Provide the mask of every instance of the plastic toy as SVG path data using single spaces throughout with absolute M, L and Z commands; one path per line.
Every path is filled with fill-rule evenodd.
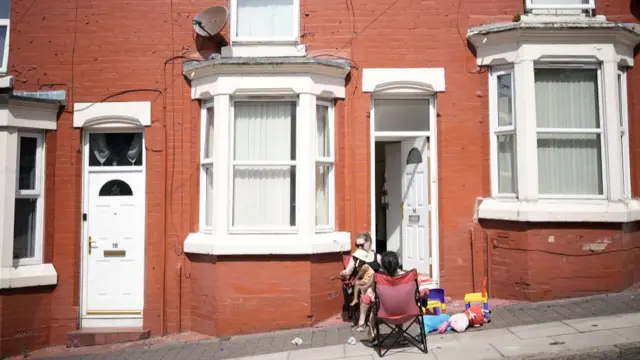
M 465 294 L 464 299 L 466 309 L 469 310 L 471 306 L 471 303 L 483 303 L 484 316 L 489 323 L 490 321 L 490 314 L 491 312 L 489 308 L 488 299 L 488 294 L 486 288 L 487 279 L 486 276 L 483 280 L 482 288 L 482 292 L 470 293 Z
M 435 289 L 430 289 L 427 301 L 426 309 L 432 310 L 435 309 L 436 315 L 441 315 L 442 313 L 446 313 L 445 294 L 443 289 L 439 288 L 433 288 Z

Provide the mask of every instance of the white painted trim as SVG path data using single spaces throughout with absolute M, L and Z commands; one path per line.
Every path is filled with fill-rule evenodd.
M 191 93 L 192 99 L 208 99 L 220 95 L 243 96 L 294 96 L 298 94 L 310 94 L 326 98 L 345 98 L 345 78 L 338 76 L 331 76 L 308 73 L 293 73 L 284 74 L 273 74 L 269 75 L 264 73 L 254 74 L 249 73 L 227 74 L 210 75 L 191 80 Z
M 4 267 L 0 269 L 0 289 L 21 288 L 39 286 L 57 285 L 57 273 L 53 265 L 49 263 L 47 264 L 27 265 L 23 265 L 15 267 Z
M 362 92 L 391 93 L 399 92 L 402 93 L 426 93 L 441 92 L 445 91 L 445 73 L 444 68 L 364 68 L 362 76 Z
M 78 102 L 74 104 L 73 124 L 74 128 L 116 128 L 120 129 L 125 128 L 151 126 L 151 101 L 132 101 L 130 102 L 104 102 L 92 103 Z
M 0 110 L 0 127 L 14 127 L 26 129 L 43 130 L 57 130 L 58 105 L 52 106 L 48 104 L 44 104 L 21 101 L 10 99 L 8 105 L 4 108 Z
M 431 208 L 428 212 L 430 215 L 430 230 L 431 246 L 430 250 L 432 275 L 431 276 L 435 284 L 439 284 L 440 278 L 439 238 L 439 205 L 438 182 L 437 107 L 437 96 L 431 95 L 423 98 L 429 101 L 429 128 L 432 129 L 428 132 L 375 132 L 375 102 L 376 98 L 387 98 L 384 95 L 379 97 L 377 93 L 373 93 L 371 98 L 369 123 L 370 131 L 369 143 L 370 167 L 370 233 L 374 242 L 372 243 L 374 251 L 376 247 L 376 216 L 375 205 L 376 201 L 375 196 L 375 144 L 378 139 L 383 138 L 388 138 L 405 139 L 413 137 L 428 137 L 430 144 L 428 154 L 430 165 L 429 173 L 430 185 L 430 204 Z M 407 98 L 398 94 L 407 94 L 408 98 L 413 98 L 410 91 L 406 91 L 397 87 L 397 91 L 393 98 Z
M 486 219 L 529 222 L 602 222 L 623 223 L 636 221 L 640 220 L 640 200 L 609 201 L 603 200 L 587 200 L 581 201 L 577 200 L 572 202 L 548 200 L 531 202 L 512 200 L 484 199 L 479 207 L 479 219 Z
M 143 128 L 131 125 L 125 125 L 121 128 L 117 128 L 118 120 L 100 124 L 107 125 L 94 127 L 95 123 L 89 122 L 82 134 L 82 201 L 79 219 L 81 235 L 80 254 L 81 267 L 79 276 L 80 298 L 78 317 L 81 327 L 115 327 L 142 326 L 142 317 L 132 322 L 120 316 L 111 320 L 107 318 L 92 318 L 85 315 L 87 311 L 87 298 L 88 264 L 87 251 L 88 221 L 83 220 L 82 215 L 88 211 L 89 207 L 89 172 L 126 172 L 142 172 L 144 179 L 144 199 L 141 205 L 145 224 L 143 229 L 144 253 L 147 253 L 146 239 L 147 201 L 147 150 L 146 146 L 147 142 L 146 135 Z M 140 155 L 143 159 L 142 166 L 130 167 L 111 167 L 107 169 L 103 167 L 89 167 L 89 136 L 93 133 L 117 133 L 142 132 L 142 150 Z M 146 270 L 145 265 L 145 256 L 143 256 L 141 265 L 144 279 Z M 143 308 L 144 306 L 144 290 L 143 293 Z
M 291 14 L 293 18 L 292 31 L 291 36 L 281 37 L 267 37 L 263 38 L 259 37 L 243 37 L 237 35 L 238 5 L 238 0 L 230 0 L 230 33 L 231 43 L 270 43 L 274 44 L 281 43 L 296 43 L 299 41 L 300 25 L 300 0 L 293 0 L 293 14 Z M 265 18 L 263 21 L 267 21 Z
M 233 46 L 226 46 L 221 48 L 221 57 L 225 58 L 242 57 L 303 57 L 307 55 L 306 45 L 300 44 L 297 45 L 293 44 L 289 45 L 285 44 L 254 44 L 252 45 L 248 44 L 234 43 Z
M 629 133 L 629 120 L 628 116 L 629 102 L 628 104 L 627 71 L 626 70 L 617 70 L 621 80 L 619 97 L 621 112 L 622 127 L 620 131 L 625 133 L 621 136 L 622 148 L 622 157 L 623 183 L 622 194 L 624 198 L 631 198 L 631 188 L 630 165 Z
M 330 233 L 319 233 L 310 235 L 290 234 L 268 234 L 214 235 L 199 233 L 190 233 L 184 241 L 184 252 L 189 253 L 212 255 L 285 255 L 330 253 L 350 251 L 351 241 L 350 232 L 332 232 Z

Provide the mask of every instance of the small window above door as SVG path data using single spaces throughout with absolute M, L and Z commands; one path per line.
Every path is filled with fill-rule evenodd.
M 99 192 L 99 196 L 132 196 L 133 194 L 131 187 L 125 182 L 121 180 L 115 179 L 107 182 L 101 187 Z
M 422 163 L 422 155 L 419 149 L 418 149 L 414 147 L 410 150 L 408 154 L 406 163 L 407 165 L 418 164 Z
M 93 167 L 110 166 L 114 166 L 118 167 L 125 166 L 143 166 L 143 133 L 91 133 L 89 139 L 89 166 Z

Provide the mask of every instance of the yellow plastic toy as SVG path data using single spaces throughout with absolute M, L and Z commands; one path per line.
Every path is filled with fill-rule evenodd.
M 482 288 L 482 292 L 470 293 L 465 294 L 464 299 L 466 309 L 470 309 L 471 303 L 482 303 L 483 307 L 486 312 L 485 318 L 486 318 L 488 322 L 490 321 L 489 317 L 490 311 L 488 303 L 488 294 L 486 288 L 487 277 L 486 276 L 483 280 Z

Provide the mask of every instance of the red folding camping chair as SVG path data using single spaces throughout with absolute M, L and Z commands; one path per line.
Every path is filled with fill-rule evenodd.
M 428 353 L 427 344 L 427 338 L 422 319 L 424 313 L 419 301 L 420 297 L 419 291 L 417 270 L 414 269 L 406 273 L 392 277 L 382 274 L 376 273 L 374 277 L 376 298 L 374 315 L 376 332 L 375 337 L 377 353 L 381 357 L 401 339 L 405 339 L 424 353 Z M 420 339 L 415 337 L 407 332 L 416 321 L 420 330 Z M 382 344 L 393 334 L 399 335 L 390 346 L 385 346 L 386 350 L 382 354 L 381 349 Z M 380 324 L 386 324 L 392 331 L 381 340 L 380 329 Z

